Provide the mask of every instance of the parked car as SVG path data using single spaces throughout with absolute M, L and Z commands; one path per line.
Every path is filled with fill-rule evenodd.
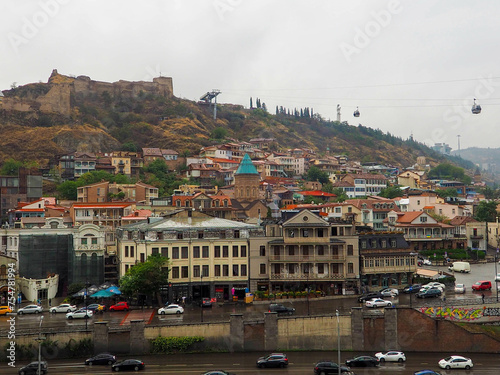
M 374 298 L 374 299 L 366 301 L 365 304 L 365 306 L 369 308 L 386 307 L 392 307 L 392 303 L 391 301 L 387 301 L 379 298 Z
M 143 370 L 145 369 L 145 365 L 143 361 L 135 359 L 129 359 L 118 362 L 112 365 L 111 369 L 116 372 L 121 371 L 136 371 Z
M 176 304 L 171 304 L 165 307 L 162 307 L 158 309 L 158 315 L 173 314 L 178 314 L 176 315 L 183 314 L 184 312 L 184 308 Z
M 469 369 L 473 367 L 473 363 L 471 359 L 462 356 L 458 356 L 454 355 L 456 356 L 445 357 L 447 358 L 442 359 L 438 362 L 439 366 L 444 369 L 453 369 L 460 368 Z
M 34 361 L 25 366 L 21 367 L 19 370 L 19 375 L 24 375 L 37 374 L 38 372 L 39 363 L 38 361 Z M 48 370 L 47 362 L 43 361 L 40 363 L 40 367 L 42 374 L 46 374 Z
M 89 310 L 93 311 L 94 314 L 98 312 L 103 312 L 106 310 L 106 306 L 101 304 L 97 304 L 91 304 L 86 307 Z
M 234 373 L 230 373 L 222 370 L 213 370 L 206 372 L 201 375 L 235 375 Z
M 381 298 L 384 296 L 379 292 L 371 292 L 358 297 L 358 302 L 365 302 L 374 298 Z
M 491 282 L 490 281 L 482 280 L 480 281 L 478 281 L 472 285 L 472 289 L 473 291 L 486 290 L 491 290 L 492 286 Z
M 93 312 L 90 310 L 81 309 L 76 311 L 67 313 L 66 316 L 67 319 L 75 319 L 90 318 L 93 316 Z
M 495 276 L 495 281 L 500 281 L 500 273 L 497 273 L 496 278 Z
M 383 289 L 379 292 L 385 297 L 392 297 L 400 295 L 398 289 L 392 288 L 387 288 Z
M 0 306 L 0 315 L 6 315 L 8 313 L 12 313 L 12 309 L 8 306 Z
M 442 291 L 440 289 L 436 288 L 429 288 L 420 291 L 416 294 L 417 298 L 427 298 L 438 297 L 442 295 Z
M 200 302 L 200 306 L 203 307 L 212 307 L 212 302 L 210 298 L 203 298 Z
M 314 374 L 317 375 L 321 375 L 338 374 L 338 369 L 339 367 L 337 363 L 330 361 L 322 361 L 317 363 L 316 363 L 314 367 Z M 341 373 L 350 373 L 351 371 L 349 367 L 344 366 L 340 366 Z
M 66 313 L 76 311 L 77 309 L 76 305 L 66 304 L 61 304 L 61 305 L 54 307 L 52 307 L 49 309 L 50 313 L 55 313 L 64 312 Z
M 432 265 L 432 262 L 428 259 L 419 259 L 417 263 L 418 266 L 428 265 Z
M 346 365 L 350 367 L 375 367 L 379 365 L 379 361 L 378 358 L 370 356 L 360 356 L 346 361 Z
M 35 313 L 36 314 L 43 312 L 43 308 L 41 306 L 37 305 L 27 305 L 27 306 L 20 308 L 17 312 L 19 315 Z
M 430 282 L 426 284 L 425 283 L 424 287 L 435 287 L 440 288 L 444 290 L 445 288 L 445 284 L 437 282 Z
M 261 368 L 266 367 L 279 367 L 283 368 L 287 366 L 288 366 L 288 359 L 286 355 L 287 354 L 279 353 L 273 353 L 269 355 L 262 357 L 259 358 L 256 363 L 257 367 Z
M 115 363 L 116 361 L 116 356 L 113 355 L 109 353 L 101 353 L 97 355 L 86 360 L 85 361 L 85 365 L 90 365 L 88 366 L 97 365 L 111 365 Z
M 414 375 L 441 375 L 441 373 L 431 370 L 422 370 L 415 372 Z
M 386 352 L 379 352 L 374 355 L 380 362 L 402 362 L 406 361 L 406 358 L 404 353 L 400 351 L 388 351 Z
M 471 270 L 470 263 L 468 262 L 457 262 L 459 261 L 455 262 L 452 265 L 448 267 L 449 271 L 459 272 L 464 273 L 469 273 Z
M 466 288 L 465 284 L 456 284 L 454 290 L 456 294 L 462 294 L 466 292 Z
M 287 307 L 282 304 L 273 303 L 269 305 L 268 313 L 269 312 L 275 312 L 279 314 L 277 315 L 293 315 L 295 312 L 295 308 Z
M 129 306 L 128 302 L 119 302 L 114 305 L 110 306 L 109 311 L 127 311 L 129 310 Z
M 403 291 L 403 292 L 408 294 L 413 293 L 418 293 L 422 287 L 422 285 L 420 284 L 412 284 L 414 285 L 409 285 L 404 288 Z

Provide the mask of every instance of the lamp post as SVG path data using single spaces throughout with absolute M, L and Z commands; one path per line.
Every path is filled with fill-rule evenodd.
M 309 294 L 310 289 L 309 284 L 309 265 L 307 265 L 307 295 L 306 293 L 307 299 L 307 315 L 310 316 L 310 311 Z
M 337 310 L 336 309 L 337 327 L 337 336 L 338 340 L 337 344 L 338 350 L 338 375 L 341 375 L 341 368 L 340 349 L 340 328 L 339 311 Z
M 85 293 L 84 297 L 85 305 L 85 329 L 87 332 L 88 328 L 88 309 L 87 311 L 88 305 L 87 300 L 88 292 L 88 288 L 89 284 L 88 281 L 86 281 L 85 286 Z
M 43 315 L 40 318 L 39 331 L 39 335 L 37 340 L 39 345 L 38 352 L 38 367 L 37 374 L 42 374 L 41 361 L 41 344 L 44 339 L 41 334 L 41 330 L 43 319 L 44 318 Z
M 498 258 L 499 248 L 497 247 L 495 254 L 495 275 L 496 293 L 496 301 L 499 302 L 498 282 L 498 275 L 497 270 Z
M 201 322 L 203 322 L 203 273 L 201 273 L 200 276 L 200 296 L 201 300 L 200 304 L 201 316 Z

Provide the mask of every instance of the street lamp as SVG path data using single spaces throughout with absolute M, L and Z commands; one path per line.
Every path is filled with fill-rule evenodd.
M 497 270 L 498 258 L 499 248 L 497 247 L 495 255 L 495 275 L 496 293 L 496 301 L 499 302 L 498 284 L 498 275 Z
M 88 281 L 86 281 L 85 286 L 85 293 L 84 297 L 85 305 L 85 329 L 87 332 L 88 328 L 88 309 L 87 311 L 88 306 L 87 302 L 88 288 L 89 285 Z
M 41 335 L 41 329 L 44 316 L 42 315 L 40 318 L 39 331 L 39 335 L 37 340 L 39 344 L 38 357 L 38 367 L 37 374 L 42 374 L 41 363 L 41 344 L 44 339 Z
M 337 327 L 337 334 L 338 340 L 337 344 L 338 348 L 338 375 L 341 375 L 341 368 L 340 349 L 340 328 L 339 311 L 337 310 L 336 309 Z
M 200 281 L 201 279 L 200 286 L 200 294 L 201 300 L 200 304 L 201 316 L 201 322 L 203 322 L 203 271 L 200 275 Z

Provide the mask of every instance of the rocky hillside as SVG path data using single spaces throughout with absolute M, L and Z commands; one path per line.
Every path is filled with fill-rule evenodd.
M 237 105 L 218 105 L 217 120 L 212 119 L 212 110 L 209 105 L 176 98 L 166 90 L 159 90 L 158 85 L 142 83 L 94 83 L 87 77 L 67 77 L 54 71 L 48 82 L 27 85 L 3 91 L 5 96 L 0 108 L 0 128 L 4 136 L 0 138 L 0 162 L 10 157 L 20 160 L 35 160 L 44 166 L 53 155 L 75 151 L 102 152 L 120 149 L 129 150 L 151 147 L 175 149 L 181 153 L 197 153 L 201 147 L 222 142 L 226 139 L 246 140 L 257 137 L 276 138 L 280 148 L 307 147 L 322 153 L 329 149 L 331 154 L 346 154 L 350 159 L 385 163 L 403 167 L 415 164 L 418 156 L 425 156 L 432 166 L 445 161 L 444 157 L 421 144 L 410 140 L 403 140 L 378 130 L 341 123 L 325 121 L 317 114 L 308 117 L 283 114 L 273 115 L 262 109 L 247 109 Z M 160 88 L 169 87 L 160 81 Z

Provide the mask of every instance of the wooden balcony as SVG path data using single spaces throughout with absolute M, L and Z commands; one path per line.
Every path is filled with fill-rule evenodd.
M 319 262 L 342 261 L 346 260 L 345 254 L 329 255 L 318 255 L 314 254 L 310 255 L 283 255 L 270 255 L 269 258 L 270 262 L 280 262 L 284 263 L 285 262 L 289 263 L 310 262 Z

